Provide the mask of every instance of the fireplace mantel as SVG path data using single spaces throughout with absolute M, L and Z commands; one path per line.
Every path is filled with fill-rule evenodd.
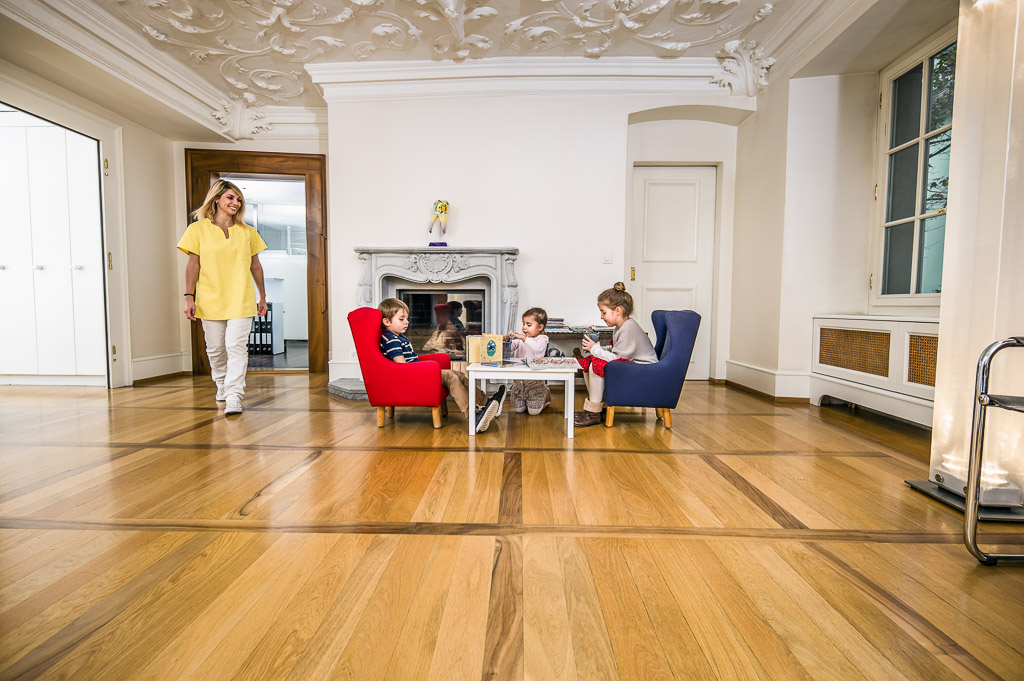
M 487 318 L 485 322 L 485 331 L 491 333 L 503 333 L 518 327 L 518 285 L 515 272 L 515 263 L 519 253 L 519 248 L 391 247 L 355 247 L 363 268 L 358 290 L 358 301 L 361 306 L 376 306 L 385 298 L 393 295 L 399 283 L 426 289 L 458 284 L 472 280 L 485 281 Z

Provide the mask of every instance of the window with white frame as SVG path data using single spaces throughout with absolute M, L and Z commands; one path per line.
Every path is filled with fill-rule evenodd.
M 951 140 L 956 42 L 950 41 L 938 48 L 934 46 L 903 67 L 883 76 L 883 95 L 888 94 L 888 106 L 882 109 L 884 136 L 881 191 L 882 204 L 880 296 L 888 297 L 918 298 L 924 296 L 935 298 L 941 293 L 941 283 Z

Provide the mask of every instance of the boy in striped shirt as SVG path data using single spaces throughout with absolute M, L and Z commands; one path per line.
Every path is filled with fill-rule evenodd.
M 409 325 L 409 308 L 404 302 L 396 298 L 386 298 L 378 306 L 382 313 L 383 328 L 380 343 L 381 352 L 390 360 L 401 363 L 415 362 L 419 361 L 410 341 L 404 334 Z M 477 390 L 477 400 L 485 403 L 476 410 L 476 432 L 481 433 L 487 430 L 492 420 L 501 414 L 501 409 L 505 394 L 505 386 L 501 385 L 489 400 L 481 391 Z M 451 370 L 441 370 L 441 381 L 456 402 L 462 413 L 466 414 L 469 407 L 468 378 L 465 374 Z

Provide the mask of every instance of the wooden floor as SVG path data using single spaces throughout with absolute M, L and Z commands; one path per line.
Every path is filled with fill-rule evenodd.
M 444 428 L 433 430 L 428 409 L 399 409 L 395 421 L 378 430 L 370 406 L 329 397 L 323 377 L 250 375 L 245 414 L 225 420 L 207 381 L 182 378 L 111 392 L 81 388 L 0 388 L 0 679 L 417 679 L 580 679 L 1024 679 L 1024 568 L 980 566 L 961 545 L 961 515 L 905 487 L 903 480 L 927 477 L 927 440 L 920 433 L 837 410 L 774 404 L 736 390 L 700 383 L 687 384 L 669 432 L 647 410 L 617 412 L 615 428 L 579 429 L 575 441 L 565 441 L 563 415 L 555 408 L 536 418 L 507 412 L 472 443 L 454 406 Z M 1019 549 L 1024 527 L 989 524 L 985 541 Z

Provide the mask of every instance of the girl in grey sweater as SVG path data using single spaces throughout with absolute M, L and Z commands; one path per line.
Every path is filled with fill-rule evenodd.
M 591 355 L 580 360 L 588 390 L 588 397 L 585 401 L 583 412 L 576 414 L 574 421 L 576 428 L 599 424 L 604 406 L 604 369 L 607 362 L 622 360 L 645 364 L 656 363 L 658 359 L 650 340 L 639 324 L 630 317 L 633 310 L 633 301 L 622 282 L 617 282 L 613 287 L 602 292 L 597 298 L 602 320 L 609 326 L 615 327 L 610 348 L 604 348 L 588 336 L 583 337 L 582 346 Z

